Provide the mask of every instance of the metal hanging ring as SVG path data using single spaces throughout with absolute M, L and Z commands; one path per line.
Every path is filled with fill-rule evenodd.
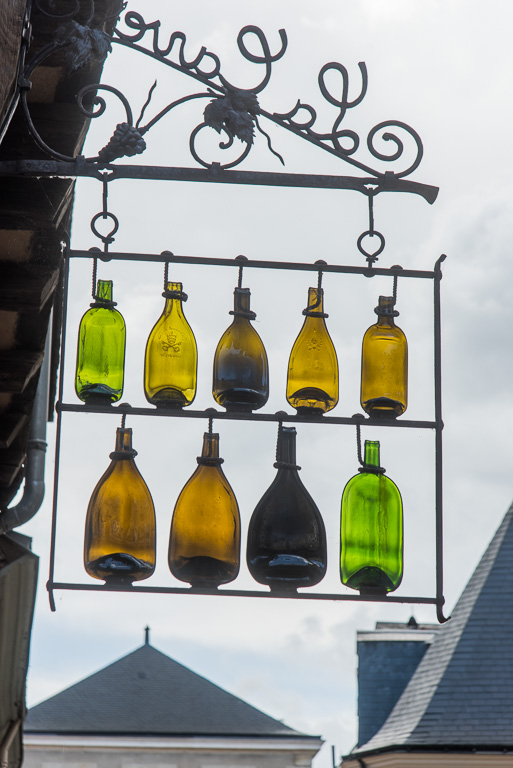
M 357 247 L 360 252 L 369 262 L 369 264 L 377 260 L 379 255 L 381 254 L 385 247 L 385 238 L 381 233 L 375 230 L 372 232 L 369 229 L 360 235 L 357 241 Z M 377 249 L 370 251 L 366 250 L 362 244 L 365 237 L 371 237 L 369 238 L 377 237 L 380 243 Z
M 114 240 L 114 236 L 117 232 L 119 228 L 119 222 L 116 216 L 109 212 L 105 213 L 101 212 L 96 214 L 91 221 L 91 229 L 95 236 L 102 240 L 103 244 L 111 244 Z M 106 220 L 109 217 L 113 224 L 113 228 L 103 236 L 96 227 L 96 222 L 100 219 Z

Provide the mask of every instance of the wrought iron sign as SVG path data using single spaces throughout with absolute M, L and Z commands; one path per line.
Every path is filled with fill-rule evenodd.
M 223 69 L 219 56 L 204 47 L 192 53 L 184 32 L 164 33 L 160 21 L 146 21 L 141 13 L 125 9 L 111 37 L 92 27 L 95 7 L 91 1 L 89 18 L 78 24 L 75 6 L 66 17 L 56 18 L 56 40 L 28 63 L 22 81 L 21 99 L 31 134 L 39 148 L 49 156 L 50 160 L 23 160 L 14 167 L 0 162 L 0 174 L 24 173 L 39 176 L 95 177 L 103 186 L 103 209 L 92 220 L 92 230 L 103 242 L 103 251 L 65 249 L 66 281 L 58 412 L 55 487 L 49 591 L 52 606 L 55 589 L 118 590 L 134 592 L 156 592 L 336 600 L 375 600 L 390 602 L 435 604 L 439 620 L 443 622 L 442 524 L 442 447 L 440 303 L 441 256 L 433 270 L 422 271 L 374 265 L 385 246 L 385 237 L 374 228 L 373 200 L 377 195 L 388 191 L 414 193 L 433 204 L 439 189 L 407 178 L 419 167 L 424 152 L 418 132 L 400 120 L 384 120 L 372 128 L 363 139 L 350 125 L 352 111 L 361 104 L 367 93 L 367 67 L 360 61 L 355 85 L 344 64 L 327 62 L 318 73 L 319 95 L 334 112 L 330 128 L 323 130 L 316 106 L 299 99 L 276 112 L 264 109 L 265 91 L 287 51 L 287 34 L 281 29 L 271 42 L 257 26 L 245 26 L 236 38 L 241 57 L 255 66 L 255 85 L 241 89 Z M 278 472 L 297 471 L 290 435 L 284 423 L 343 424 L 359 431 L 362 425 L 433 430 L 435 435 L 436 594 L 432 597 L 412 597 L 387 594 L 398 586 L 401 574 L 397 571 L 389 586 L 351 582 L 351 565 L 343 550 L 342 581 L 361 593 L 327 594 L 296 590 L 303 584 L 287 585 L 287 578 L 270 578 L 270 590 L 216 589 L 224 580 L 190 579 L 191 588 L 132 586 L 133 579 L 105 579 L 106 585 L 63 583 L 54 580 L 61 432 L 62 418 L 69 412 L 123 415 L 123 426 L 112 458 L 126 469 L 135 455 L 126 441 L 125 417 L 201 418 L 210 424 L 199 466 L 214 469 L 220 461 L 212 422 L 222 420 L 268 421 L 279 424 Z M 324 324 L 321 282 L 322 274 L 387 275 L 394 281 L 394 296 L 376 309 L 379 318 L 392 327 L 398 279 L 404 286 L 409 279 L 427 279 L 433 282 L 434 319 L 435 418 L 431 421 L 415 421 L 401 418 L 406 406 L 406 393 L 397 396 L 392 409 L 386 397 L 374 397 L 374 405 L 361 404 L 367 415 L 337 416 L 323 414 L 335 406 L 339 395 L 330 395 L 331 403 L 287 397 L 297 413 L 253 412 L 266 404 L 264 395 L 259 405 L 239 407 L 214 388 L 215 401 L 225 409 L 191 410 L 189 401 L 145 408 L 109 404 L 84 393 L 82 404 L 64 402 L 67 280 L 72 259 L 93 259 L 93 310 L 97 313 L 114 311 L 108 287 L 96 288 L 96 259 L 226 266 L 249 269 L 310 271 L 318 275 L 318 285 L 310 295 L 304 322 Z M 174 180 L 355 190 L 368 198 L 369 225 L 357 238 L 357 248 L 366 260 L 364 265 L 351 266 L 334 263 L 295 263 L 260 260 L 210 258 L 175 254 L 117 253 L 110 250 L 119 223 L 108 207 L 108 183 L 120 178 Z M 77 110 L 94 120 L 108 114 L 106 92 L 116 97 L 123 105 L 126 120 L 112 127 L 111 140 L 92 157 L 71 157 L 48 145 L 32 119 L 27 94 L 32 73 L 47 58 L 59 53 L 71 71 L 85 66 L 115 45 L 143 54 L 198 83 L 201 88 L 172 101 L 152 115 L 152 99 L 160 86 L 153 83 L 136 120 L 128 99 L 116 86 L 92 82 L 77 93 Z M 271 164 L 286 164 L 286 153 L 266 129 L 270 122 L 352 167 L 360 176 L 337 176 L 251 171 L 243 167 L 257 141 L 266 141 Z M 151 139 L 151 128 L 187 103 L 201 103 L 201 121 L 190 130 L 189 151 L 195 166 L 188 168 L 120 164 L 121 159 L 142 155 Z M 384 475 L 375 446 L 367 446 L 359 480 L 353 484 L 356 499 L 363 482 L 369 489 L 386 480 L 388 489 L 395 485 Z M 206 131 L 218 133 L 221 156 L 236 148 L 236 157 L 218 162 L 205 155 L 198 137 Z M 170 311 L 180 311 L 184 295 L 180 284 L 167 283 L 163 287 Z M 233 315 L 248 323 L 253 316 L 239 280 Z M 110 567 L 92 555 L 87 571 L 96 577 Z M 88 548 L 97 554 L 93 531 L 97 500 L 90 503 L 91 527 Z M 112 227 L 108 234 L 98 232 L 98 220 L 110 220 Z M 275 563 L 275 575 L 287 570 L 287 555 Z M 179 573 L 178 558 L 170 552 L 171 573 Z M 266 584 L 257 566 L 249 567 L 256 580 Z M 257 537 L 256 509 L 251 525 L 254 547 Z M 51 9 L 34 0 L 40 10 L 53 17 Z M 399 521 L 398 500 L 390 514 Z M 316 556 L 316 568 L 322 559 L 322 546 Z M 388 152 L 378 149 L 380 141 L 387 143 Z M 402 545 L 402 529 L 398 532 L 398 547 Z M 109 402 L 121 399 L 121 390 Z M 86 392 L 77 384 L 77 395 Z M 347 496 L 346 505 L 357 504 Z

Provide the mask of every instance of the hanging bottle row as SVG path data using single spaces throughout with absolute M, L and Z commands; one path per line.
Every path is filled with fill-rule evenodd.
M 276 477 L 255 507 L 249 522 L 246 550 L 247 567 L 253 578 L 274 592 L 288 592 L 318 584 L 325 576 L 327 568 L 327 544 L 325 526 L 319 509 L 300 479 L 296 456 L 296 428 L 279 425 L 276 454 Z M 88 505 L 85 528 L 84 563 L 87 573 L 111 586 L 131 584 L 153 575 L 156 561 L 156 516 L 151 494 L 134 461 L 137 452 L 132 448 L 132 430 L 124 427 L 117 430 L 115 449 L 110 455 L 111 463 L 94 490 Z M 219 435 L 210 429 L 204 436 L 201 456 L 197 458 L 198 467 L 182 489 L 174 507 L 169 536 L 168 564 L 173 577 L 198 589 L 215 589 L 236 579 L 239 572 L 241 552 L 241 523 L 238 502 L 221 466 L 223 460 L 219 454 Z M 400 492 L 380 465 L 380 442 L 366 440 L 363 462 L 358 474 L 348 481 L 343 492 L 341 507 L 340 574 L 342 583 L 365 594 L 382 595 L 395 590 L 401 582 L 403 570 L 403 512 Z
M 171 575 L 185 587 L 140 585 L 136 591 L 181 593 L 193 590 L 229 595 L 312 597 L 337 600 L 359 598 L 436 605 L 439 618 L 443 616 L 442 537 L 442 511 L 440 303 L 441 257 L 432 272 L 388 268 L 370 268 L 246 261 L 243 267 L 313 271 L 319 274 L 317 286 L 309 288 L 303 322 L 295 341 L 291 337 L 284 396 L 297 413 L 259 413 L 269 398 L 269 365 L 265 345 L 253 325 L 249 288 L 242 288 L 242 270 L 239 260 L 140 254 L 109 254 L 105 258 L 165 263 L 164 310 L 147 334 L 141 377 L 146 398 L 154 409 L 117 405 L 124 416 L 110 464 L 93 491 L 85 516 L 84 566 L 91 579 L 86 585 L 63 582 L 54 579 L 57 535 L 58 483 L 54 494 L 49 592 L 53 607 L 53 589 L 131 589 L 131 585 L 148 579 L 155 572 L 157 544 L 156 519 L 152 496 L 135 463 L 131 429 L 124 427 L 126 415 L 209 418 L 197 467 L 179 492 L 165 532 L 159 523 L 159 548 L 168 537 L 168 564 Z M 383 427 L 409 427 L 435 430 L 435 502 L 436 596 L 392 595 L 403 579 L 403 506 L 400 492 L 381 466 L 379 441 L 366 439 L 357 474 L 341 478 L 339 575 L 347 591 L 335 595 L 306 589 L 322 582 L 328 569 L 326 532 L 322 514 L 301 480 L 296 459 L 296 428 L 283 425 L 287 421 L 312 421 L 312 430 L 327 422 L 358 427 L 362 416 L 317 418 L 332 411 L 339 401 L 339 370 L 336 350 L 328 330 L 321 278 L 324 272 L 387 276 L 395 281 L 391 295 L 378 297 L 375 323 L 361 329 L 360 402 L 363 411 Z M 66 413 L 113 412 L 109 406 L 120 401 L 123 391 L 127 329 L 113 299 L 111 280 L 96 280 L 96 257 L 88 251 L 67 251 L 67 269 L 73 256 L 95 259 L 93 303 L 80 320 L 75 368 L 75 392 L 86 406 L 63 402 L 65 365 L 60 372 L 56 456 L 56 480 L 59 474 L 61 422 Z M 225 412 L 189 410 L 196 394 L 198 362 L 197 341 L 182 308 L 187 298 L 181 282 L 168 280 L 168 262 L 240 268 L 231 322 L 212 351 L 212 396 Z M 408 405 L 408 345 L 403 331 L 396 325 L 397 277 L 432 279 L 434 287 L 434 421 L 402 421 Z M 237 500 L 220 464 L 219 433 L 212 431 L 212 419 L 248 422 L 258 420 L 279 422 L 275 480 L 252 498 L 262 497 L 253 510 L 243 509 L 243 520 L 248 522 L 246 541 L 241 541 L 241 517 Z M 241 560 L 245 558 L 250 575 L 267 590 L 247 592 L 231 588 L 239 573 Z
M 188 300 L 180 282 L 170 282 L 166 281 L 164 310 L 148 336 L 144 364 L 144 394 L 149 403 L 159 408 L 180 408 L 191 405 L 196 395 L 198 358 L 195 336 L 183 312 L 183 302 Z M 264 344 L 251 322 L 256 316 L 250 307 L 250 290 L 239 286 L 234 291 L 233 321 L 219 340 L 213 359 L 212 393 L 215 401 L 228 411 L 251 412 L 264 406 L 269 396 L 269 364 Z M 112 298 L 112 281 L 99 279 L 94 302 L 82 318 L 79 329 L 75 384 L 77 396 L 87 404 L 107 404 L 119 401 L 123 393 L 126 338 L 125 323 Z M 339 371 L 336 351 L 326 325 L 323 290 L 319 280 L 318 288 L 309 288 L 304 322 L 289 355 L 286 389 L 286 400 L 301 415 L 321 415 L 336 407 L 339 397 Z M 360 399 L 363 410 L 372 417 L 396 418 L 404 413 L 407 407 L 408 369 L 408 350 L 405 334 L 395 323 L 395 297 L 380 296 L 375 311 L 378 320 L 365 331 L 362 342 Z

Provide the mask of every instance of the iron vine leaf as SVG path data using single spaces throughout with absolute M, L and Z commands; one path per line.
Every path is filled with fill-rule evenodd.
M 224 96 L 217 96 L 209 102 L 204 111 L 204 123 L 219 133 L 224 130 L 230 135 L 238 138 L 242 141 L 251 145 L 254 139 L 255 118 L 260 112 L 258 100 L 255 94 L 250 91 L 235 89 L 226 89 Z

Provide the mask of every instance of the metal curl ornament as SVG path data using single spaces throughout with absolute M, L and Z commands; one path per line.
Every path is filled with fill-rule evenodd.
M 204 160 L 200 155 L 196 147 L 196 140 L 200 132 L 205 128 L 211 127 L 203 122 L 194 129 L 190 137 L 189 145 L 191 154 L 196 161 L 205 168 L 217 167 L 223 169 L 228 169 L 234 167 L 243 161 L 247 157 L 251 150 L 252 146 L 250 143 L 246 143 L 241 153 L 236 159 L 226 163 L 214 163 Z M 227 137 L 226 141 L 219 142 L 220 149 L 225 150 L 231 147 L 234 142 L 234 136 L 230 133 L 228 129 L 223 127 L 221 131 L 225 133 Z

